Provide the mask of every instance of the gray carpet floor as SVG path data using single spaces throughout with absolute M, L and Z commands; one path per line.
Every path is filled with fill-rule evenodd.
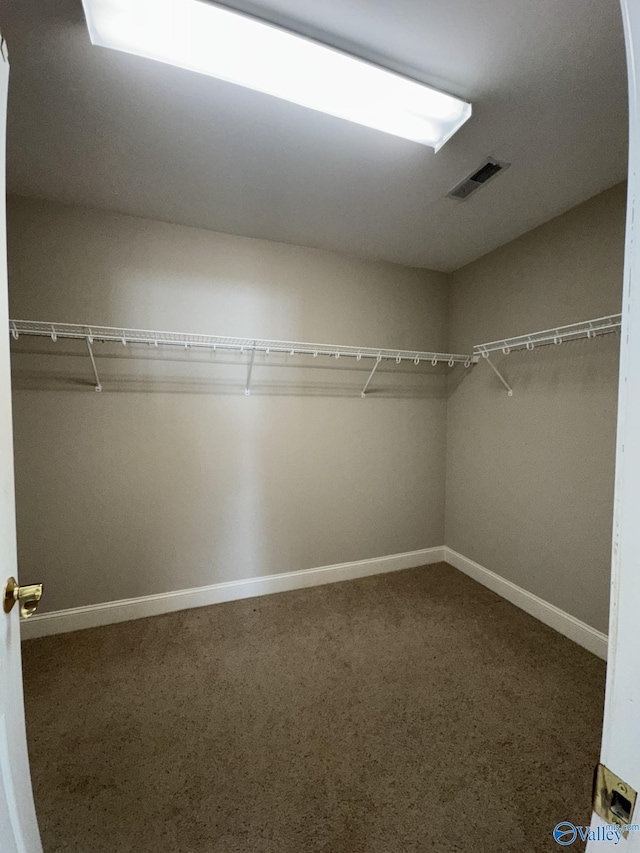
M 220 605 L 26 642 L 24 648 L 26 707 L 33 780 L 45 853 L 419 853 L 557 851 L 551 830 L 560 820 L 588 821 L 592 771 L 598 759 L 605 670 L 604 663 L 445 564 Z

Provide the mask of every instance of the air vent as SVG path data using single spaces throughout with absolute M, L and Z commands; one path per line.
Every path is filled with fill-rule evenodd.
M 472 194 L 490 181 L 498 174 L 508 168 L 511 164 L 503 161 L 499 161 L 489 156 L 474 172 L 456 185 L 447 195 L 447 197 L 465 201 Z

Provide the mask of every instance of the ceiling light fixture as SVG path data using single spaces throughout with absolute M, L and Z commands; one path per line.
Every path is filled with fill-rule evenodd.
M 201 0 L 83 0 L 91 40 L 94 44 L 149 58 L 231 82 L 319 111 L 438 149 L 471 117 L 470 103 L 416 81 L 246 15 Z

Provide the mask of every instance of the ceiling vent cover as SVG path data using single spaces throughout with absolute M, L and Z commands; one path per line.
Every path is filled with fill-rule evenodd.
M 486 184 L 501 172 L 508 168 L 511 164 L 503 161 L 499 161 L 492 157 L 488 157 L 475 171 L 456 185 L 447 195 L 447 197 L 459 200 L 465 200 L 476 191 Z

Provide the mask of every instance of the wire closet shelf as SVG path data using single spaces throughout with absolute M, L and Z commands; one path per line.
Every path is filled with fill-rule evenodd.
M 494 341 L 473 346 L 474 354 L 486 358 L 489 353 L 500 351 L 508 355 L 511 351 L 524 349 L 531 350 L 536 347 L 554 344 L 558 345 L 566 341 L 584 338 L 589 339 L 601 335 L 618 331 L 621 325 L 621 314 L 616 314 L 544 330 L 524 335 L 501 339 Z
M 492 353 L 501 352 L 506 355 L 517 350 L 532 350 L 540 346 L 559 345 L 566 341 L 595 338 L 599 336 L 619 331 L 621 327 L 621 314 L 613 314 L 602 317 L 508 338 L 503 338 L 495 341 L 474 345 L 473 350 L 474 356 L 481 358 L 487 362 L 506 389 L 509 396 L 513 396 L 513 390 L 502 374 L 489 358 Z
M 361 394 L 364 398 L 378 365 L 383 361 L 406 362 L 432 364 L 447 363 L 451 368 L 456 364 L 462 364 L 466 367 L 478 362 L 479 356 L 466 354 L 368 347 L 221 336 L 89 325 L 23 320 L 9 320 L 9 332 L 16 341 L 21 335 L 47 337 L 55 341 L 62 339 L 85 340 L 96 380 L 95 390 L 102 390 L 93 350 L 94 342 L 115 342 L 125 346 L 129 344 L 145 344 L 157 347 L 167 346 L 184 348 L 233 351 L 248 355 L 249 359 L 245 394 L 249 396 L 252 371 L 255 353 L 270 354 L 307 355 L 316 358 L 320 356 L 331 357 L 335 359 L 348 358 L 374 360 L 373 365 Z

